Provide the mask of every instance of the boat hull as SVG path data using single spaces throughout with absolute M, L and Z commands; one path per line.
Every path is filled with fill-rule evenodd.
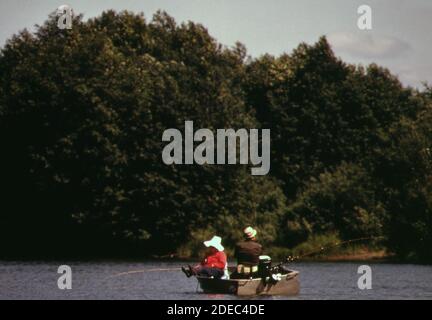
M 260 278 L 254 279 L 231 279 L 227 280 L 223 279 L 215 279 L 203 277 L 197 277 L 202 290 L 206 293 L 225 294 L 233 294 L 241 296 L 266 295 L 283 295 L 285 296 L 296 295 L 300 292 L 299 274 L 296 270 L 282 276 L 281 280 L 275 283 L 270 283 L 269 278 L 265 279 Z

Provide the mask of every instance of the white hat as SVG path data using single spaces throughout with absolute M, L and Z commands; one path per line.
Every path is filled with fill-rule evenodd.
M 250 226 L 246 228 L 245 228 L 243 232 L 244 232 L 245 236 L 249 239 L 254 238 L 256 236 L 257 232 L 257 231 Z
M 212 240 L 204 241 L 204 245 L 207 247 L 213 247 L 217 249 L 219 251 L 224 251 L 224 247 L 221 245 L 221 241 L 222 241 L 221 237 L 217 236 L 213 236 Z

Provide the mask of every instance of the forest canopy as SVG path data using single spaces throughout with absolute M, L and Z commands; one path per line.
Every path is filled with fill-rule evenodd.
M 191 22 L 179 24 L 165 12 L 159 12 L 148 22 L 142 14 L 108 11 L 95 18 L 84 21 L 81 16 L 75 16 L 72 29 L 59 30 L 54 14 L 34 32 L 23 31 L 8 40 L 0 53 L 0 124 L 1 156 L 0 251 L 2 256 L 31 257 L 93 255 L 161 255 L 176 252 L 192 255 L 205 237 L 218 233 L 228 248 L 238 240 L 244 227 L 251 224 L 259 230 L 260 240 L 267 247 L 293 247 L 316 235 L 337 234 L 340 239 L 382 235 L 388 249 L 402 259 L 432 261 L 432 89 L 427 86 L 422 90 L 406 87 L 386 69 L 376 65 L 360 66 L 345 63 L 335 55 L 325 37 L 310 45 L 302 43 L 291 53 L 250 58 L 242 43 L 228 48 L 217 42 L 202 25 Z M 187 119 L 200 128 L 265 128 L 271 130 L 271 170 L 267 176 L 251 176 L 245 165 L 165 165 L 160 157 L 165 143 L 160 139 L 167 128 L 178 128 L 181 132 Z

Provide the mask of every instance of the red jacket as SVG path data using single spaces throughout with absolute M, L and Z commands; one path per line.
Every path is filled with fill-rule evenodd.
M 223 251 L 219 251 L 214 254 L 208 256 L 201 262 L 201 266 L 206 267 L 222 269 L 224 269 L 227 262 L 227 258 L 225 253 Z

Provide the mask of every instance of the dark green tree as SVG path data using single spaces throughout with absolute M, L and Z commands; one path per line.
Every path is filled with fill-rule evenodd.
M 285 202 L 276 182 L 266 177 L 252 179 L 246 166 L 167 166 L 162 161 L 162 133 L 169 128 L 183 129 L 185 120 L 193 120 L 196 128 L 256 128 L 255 118 L 245 109 L 241 84 L 245 49 L 239 45 L 232 49 L 222 47 L 211 37 L 203 26 L 192 23 L 178 25 L 165 13 L 157 13 L 149 24 L 142 15 L 109 11 L 85 23 L 77 16 L 71 30 L 58 30 L 54 15 L 34 34 L 23 32 L 7 43 L 0 56 L 1 120 L 2 137 L 14 137 L 5 144 L 2 172 L 9 177 L 1 182 L 12 211 L 2 210 L 2 218 L 11 217 L 2 227 L 6 232 L 2 235 L 21 248 L 43 245 L 45 252 L 68 244 L 79 252 L 92 245 L 107 252 L 121 251 L 124 246 L 146 252 L 170 252 L 189 240 L 193 232 L 210 228 L 234 241 L 236 232 L 222 222 L 227 215 L 239 218 L 237 228 L 253 223 L 264 230 L 264 238 L 271 242 Z M 26 221 L 26 226 L 19 228 L 20 221 Z M 268 219 L 277 224 L 269 228 Z

